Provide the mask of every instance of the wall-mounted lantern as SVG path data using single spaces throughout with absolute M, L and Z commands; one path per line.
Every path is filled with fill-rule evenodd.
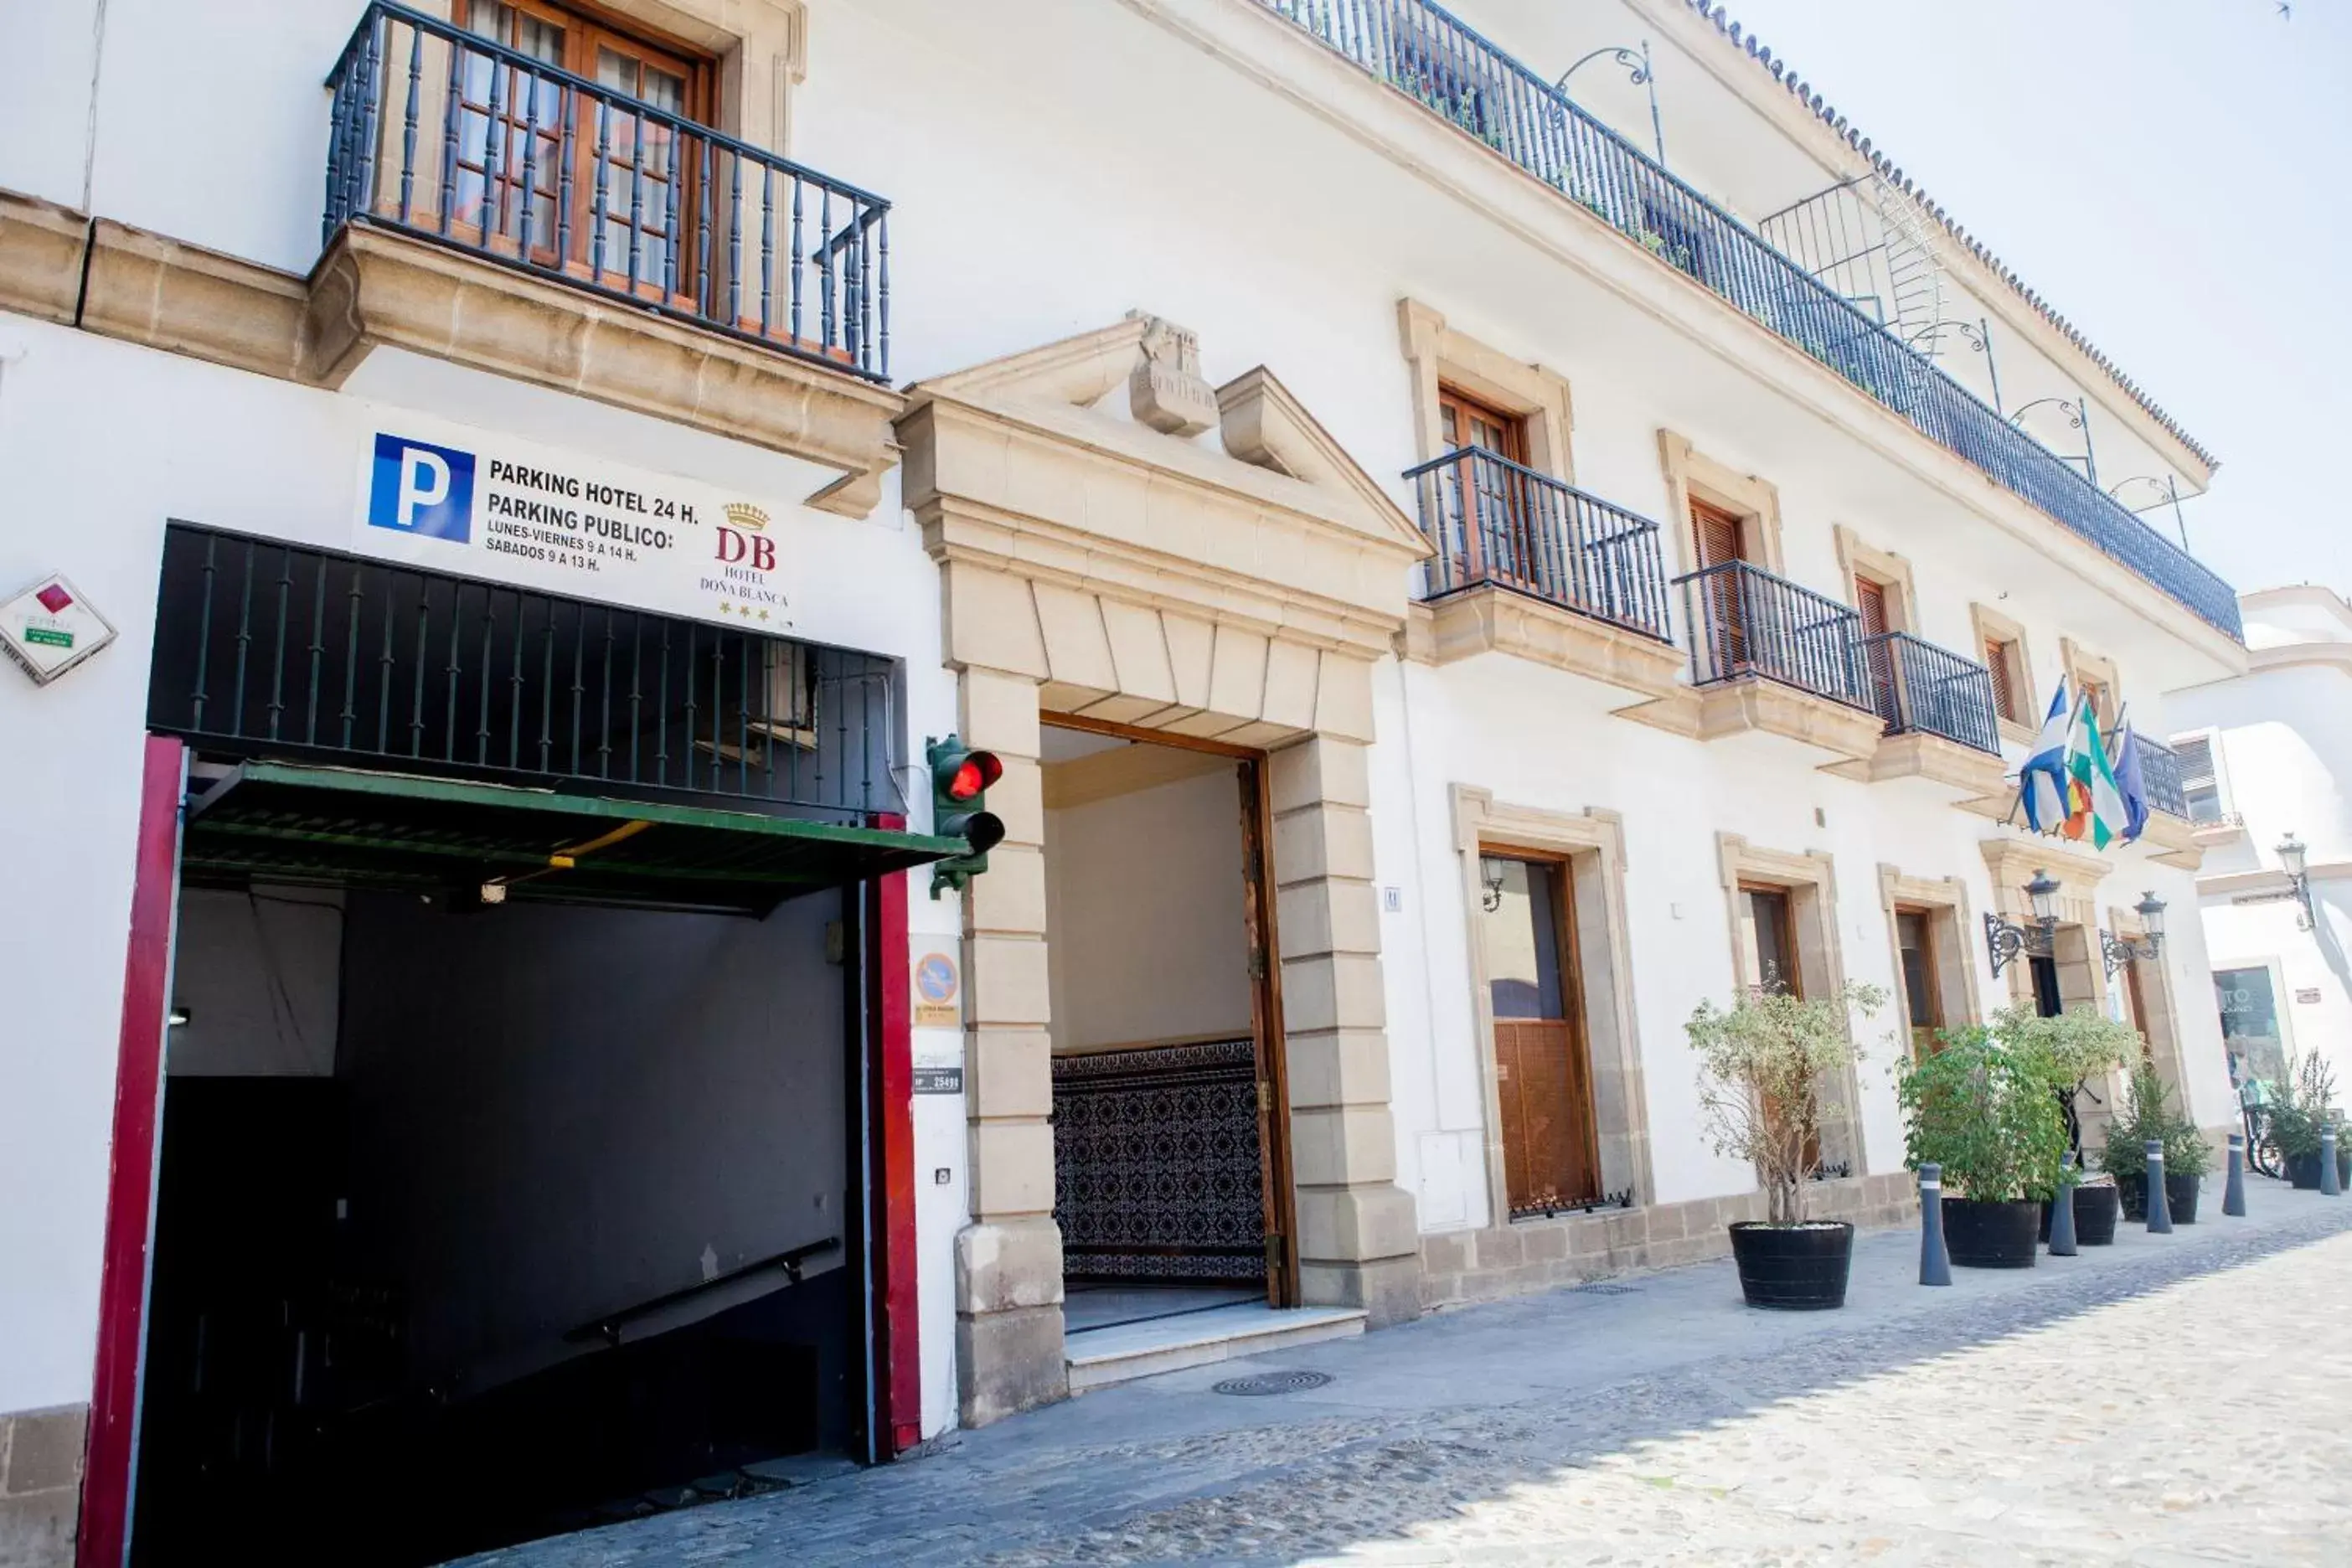
M 2025 888 L 2033 923 L 2031 928 L 2004 920 L 1998 913 L 1987 912 L 1984 919 L 1993 975 L 1997 980 L 2004 969 L 2021 953 L 2032 956 L 2053 956 L 2059 884 L 2047 877 L 2046 871 L 2039 868 Z
M 1479 865 L 1482 891 L 1482 907 L 1487 914 L 1498 911 L 1503 900 L 1506 874 L 1506 862 L 1497 857 L 1481 856 Z
M 2315 929 L 2315 917 L 2310 892 L 2307 870 L 2307 847 L 2295 837 L 2290 829 L 2286 837 L 2276 847 L 2282 867 L 2287 876 L 2299 906 L 2297 931 L 2308 931 Z
M 2104 930 L 2100 932 L 2104 964 L 2107 975 L 2111 980 L 2125 963 L 2156 959 L 2161 952 L 2166 905 L 2147 890 L 2135 909 L 2142 921 L 2146 936 L 2137 939 L 2120 938 Z

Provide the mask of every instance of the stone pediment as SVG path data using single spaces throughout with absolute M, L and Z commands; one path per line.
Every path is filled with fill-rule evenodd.
M 916 384 L 908 390 L 911 415 L 933 404 L 950 403 L 1070 441 L 1101 456 L 1202 486 L 1221 488 L 1303 521 L 1343 531 L 1407 564 L 1431 551 L 1412 520 L 1264 365 L 1213 388 L 1199 374 L 1197 342 L 1189 331 L 1136 310 L 1118 323 Z M 1222 451 L 1196 439 L 1213 426 L 1220 432 Z M 1115 396 L 1123 386 L 1127 418 L 1113 411 Z

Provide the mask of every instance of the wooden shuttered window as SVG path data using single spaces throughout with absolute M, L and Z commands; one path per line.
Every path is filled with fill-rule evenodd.
M 2012 640 L 1987 637 L 1983 647 L 1984 661 L 1990 675 L 1996 713 L 2000 719 L 2014 722 L 2026 722 L 2020 697 L 2018 648 Z

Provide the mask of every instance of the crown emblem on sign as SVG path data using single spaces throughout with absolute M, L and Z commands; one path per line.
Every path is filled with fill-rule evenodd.
M 723 510 L 730 520 L 738 526 L 749 531 L 763 531 L 769 521 L 769 516 L 762 509 L 750 503 L 738 501 L 727 503 Z

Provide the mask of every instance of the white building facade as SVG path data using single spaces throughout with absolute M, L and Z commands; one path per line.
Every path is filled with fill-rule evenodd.
M 0 107 L 0 593 L 62 582 L 71 605 L 11 606 L 11 628 L 112 640 L 46 682 L 0 679 L 15 887 L 0 962 L 16 1026 L 0 1036 L 0 1418 L 13 1431 L 0 1555 L 98 1563 L 200 1538 L 205 1514 L 171 1486 L 242 1420 L 299 1423 L 339 1476 L 400 1435 L 452 1456 L 639 1380 L 707 1468 L 812 1446 L 872 1458 L 1150 1366 L 1089 1335 L 1175 1289 L 1226 1290 L 1244 1335 L 1360 1331 L 1453 1303 L 1719 1251 L 1755 1181 L 1706 1144 L 1683 1020 L 1750 985 L 1891 990 L 1821 1154 L 1823 1213 L 1888 1221 L 1911 1201 L 1891 1071 L 1921 1033 L 2036 997 L 2131 1016 L 2201 1125 L 2233 1120 L 2206 935 L 2181 919 L 2152 961 L 2106 963 L 2145 890 L 2186 912 L 2202 846 L 2155 740 L 2192 726 L 2167 696 L 2246 672 L 2233 593 L 2115 498 L 2207 485 L 2213 459 L 1749 38 L 1680 0 L 1578 8 L 1387 0 L 1147 0 L 979 9 L 914 0 L 633 0 L 213 8 L 89 0 L 0 18 L 0 57 L 42 63 Z M 2011 774 L 2061 676 L 2152 742 L 2159 809 L 2139 842 L 2094 854 L 2009 826 Z M 254 1310 L 236 1236 L 199 1224 L 276 1190 L 310 1197 L 236 1222 L 311 1261 L 263 1292 L 277 1318 L 378 1356 L 328 1392 L 180 1399 L 200 1318 Z M 966 891 L 935 899 L 929 742 L 952 734 L 993 754 L 1003 839 Z M 2063 889 L 2051 952 L 1994 971 L 1985 931 L 2044 869 Z M 418 1539 L 429 1552 L 546 1529 L 572 1499 Z M 1658 107 L 1607 58 L 1553 89 L 1571 63 L 1646 39 Z M 418 1427 L 360 1430 L 367 1374 Z M 615 1494 L 685 1459 L 647 1449 Z M 263 1507 L 290 1473 L 236 1468 Z M 286 1171 L 236 1163 L 285 1139 Z
M 2205 859 L 2198 882 L 2206 942 L 2234 1078 L 2278 1079 L 2294 1058 L 2319 1057 L 2341 1084 L 2352 1081 L 2352 979 L 2346 956 L 2347 876 L 2352 869 L 2345 802 L 2345 681 L 2352 673 L 2352 608 L 2331 588 L 2305 584 L 2258 591 L 2242 596 L 2251 669 L 2242 678 L 2173 693 L 2168 707 Z

